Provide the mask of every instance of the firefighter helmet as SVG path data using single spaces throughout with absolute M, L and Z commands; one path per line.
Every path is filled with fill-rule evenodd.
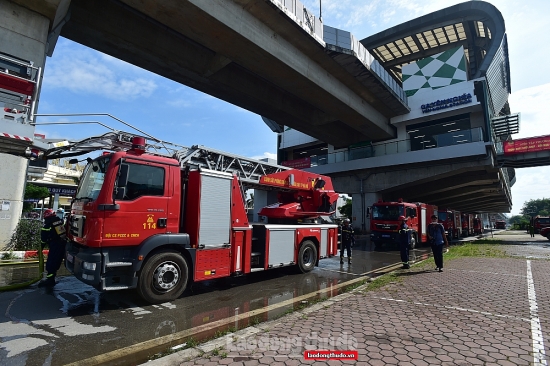
M 406 217 L 404 216 L 400 216 L 399 219 L 401 221 L 406 220 Z
M 44 211 L 43 216 L 45 218 L 52 216 L 55 216 L 55 212 L 51 209 L 48 209 Z

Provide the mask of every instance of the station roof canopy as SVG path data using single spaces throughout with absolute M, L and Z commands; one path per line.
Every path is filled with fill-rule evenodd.
M 501 13 L 494 6 L 487 2 L 474 0 L 452 6 L 426 15 L 401 24 L 366 38 L 360 41 L 397 81 L 401 83 L 401 70 L 402 66 L 441 52 L 458 47 L 463 45 L 468 65 L 468 79 L 473 79 L 484 76 L 491 62 L 502 42 L 506 40 L 504 20 Z

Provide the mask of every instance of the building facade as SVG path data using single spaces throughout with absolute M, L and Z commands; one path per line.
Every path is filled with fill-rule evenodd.
M 278 140 L 278 162 L 283 165 L 315 171 L 332 177 L 337 191 L 344 192 L 353 196 L 353 214 L 354 226 L 369 231 L 369 207 L 375 202 L 402 199 L 413 202 L 419 201 L 472 213 L 511 212 L 511 187 L 515 180 L 515 169 L 498 167 L 494 162 L 503 142 L 519 131 L 519 114 L 511 114 L 508 99 L 511 90 L 507 40 L 502 14 L 493 6 L 480 0 L 456 5 L 410 21 L 361 40 L 361 45 L 387 73 L 405 94 L 404 100 L 409 110 L 390 119 L 397 138 L 383 141 L 365 141 L 339 149 L 286 126 L 282 127 Z M 325 42 L 344 53 L 352 50 L 360 60 L 360 52 L 352 34 L 325 26 Z

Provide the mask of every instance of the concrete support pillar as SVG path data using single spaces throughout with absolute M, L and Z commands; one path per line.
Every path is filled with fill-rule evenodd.
M 1 207 L 0 214 L 0 250 L 2 250 L 9 242 L 12 235 L 16 228 L 22 213 L 24 192 L 25 188 L 26 171 L 28 162 L 27 159 L 5 154 L 0 154 L 0 203 Z
M 371 207 L 373 203 L 378 202 L 378 199 L 382 197 L 381 194 L 369 192 L 362 193 L 356 193 L 352 194 L 352 225 L 356 231 L 364 233 L 368 233 L 370 230 L 370 223 Z
M 45 63 L 48 32 L 50 21 L 47 17 L 27 8 L 6 0 L 0 0 L 0 48 L 1 52 L 11 57 L 26 61 L 32 61 L 34 66 L 43 68 Z M 0 249 L 4 248 L 8 242 L 21 217 L 28 161 L 26 159 L 0 153 L 0 198 L 3 209 L 0 213 Z M 9 133 L 10 124 L 0 123 L 3 132 Z M 4 108 L 4 102 L 0 102 L 0 108 Z
M 253 222 L 261 222 L 261 221 L 257 213 L 264 207 L 278 202 L 277 197 L 277 192 L 275 191 L 258 190 L 254 190 L 254 203 L 253 218 Z

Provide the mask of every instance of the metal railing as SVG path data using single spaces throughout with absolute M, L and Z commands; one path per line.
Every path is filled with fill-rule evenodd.
M 458 145 L 468 143 L 484 141 L 483 136 L 483 131 L 481 126 L 473 129 L 436 135 L 432 135 L 433 140 L 435 140 L 435 145 L 419 149 L 411 148 L 411 140 L 409 139 L 375 144 L 347 149 L 349 150 L 335 152 L 324 155 L 320 155 L 311 157 L 311 166 L 323 165 L 337 163 L 354 160 L 376 157 L 408 152 L 426 150 L 434 148 Z

